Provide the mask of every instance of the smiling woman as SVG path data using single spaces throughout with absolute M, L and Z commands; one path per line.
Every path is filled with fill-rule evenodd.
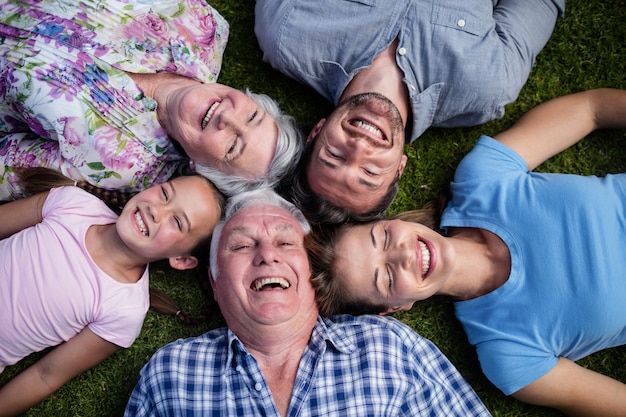
M 267 96 L 244 92 L 216 83 L 229 30 L 228 24 L 216 10 L 200 0 L 168 1 L 149 4 L 111 0 L 98 3 L 44 0 L 27 2 L 6 1 L 0 12 L 0 86 L 0 118 L 5 122 L 0 127 L 0 200 L 11 200 L 22 195 L 15 183 L 14 167 L 43 166 L 60 171 L 71 178 L 109 189 L 138 191 L 166 180 L 193 165 L 228 195 L 260 185 L 274 186 L 290 170 L 300 154 L 301 141 L 293 119 L 282 112 L 276 103 Z M 118 22 L 114 25 L 105 25 L 101 22 Z

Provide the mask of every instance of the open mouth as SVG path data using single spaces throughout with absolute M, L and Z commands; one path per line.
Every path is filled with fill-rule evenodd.
M 274 277 L 270 278 L 260 278 L 254 281 L 251 285 L 251 289 L 258 292 L 260 291 L 276 289 L 280 289 L 284 290 L 290 288 L 290 283 L 286 279 L 278 277 Z
M 136 209 L 134 216 L 136 223 L 140 231 L 144 236 L 148 236 L 149 234 L 148 228 L 147 228 L 139 210 L 140 209 Z
M 431 259 L 431 255 L 430 251 L 428 247 L 425 243 L 418 239 L 418 245 L 421 252 L 421 264 L 422 268 L 421 272 L 423 279 L 427 276 L 430 270 L 431 265 L 430 263 Z
M 362 129 L 366 131 L 371 133 L 378 139 L 382 141 L 386 141 L 388 140 L 386 136 L 380 128 L 371 123 L 361 119 L 353 119 L 349 121 L 350 125 L 357 128 Z
M 203 129 L 207 126 L 211 119 L 214 113 L 217 108 L 221 103 L 221 101 L 215 101 L 209 108 L 203 118 L 201 122 L 201 128 Z

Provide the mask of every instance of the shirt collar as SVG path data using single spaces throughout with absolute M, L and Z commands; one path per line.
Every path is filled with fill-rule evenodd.
M 352 338 L 348 337 L 341 326 L 329 326 L 333 321 L 327 318 L 318 317 L 317 322 L 313 330 L 310 345 L 313 346 L 321 344 L 323 341 L 324 345 L 328 344 L 341 353 L 351 353 L 357 351 L 358 349 Z

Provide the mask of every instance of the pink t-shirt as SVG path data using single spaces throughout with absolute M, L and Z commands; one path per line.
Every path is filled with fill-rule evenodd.
M 7 366 L 15 363 L 30 354 L 69 340 L 87 326 L 95 334 L 112 343 L 125 348 L 129 347 L 138 336 L 149 305 L 149 275 L 147 267 L 138 283 L 122 283 L 105 274 L 93 261 L 85 246 L 86 232 L 91 225 L 114 223 L 118 218 L 101 200 L 77 187 L 62 187 L 51 190 L 42 210 L 43 221 L 8 238 L 0 241 L 0 372 Z

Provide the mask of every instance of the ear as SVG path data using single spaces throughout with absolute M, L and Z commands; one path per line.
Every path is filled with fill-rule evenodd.
M 326 122 L 326 118 L 323 118 L 313 127 L 307 138 L 306 143 L 310 142 L 315 139 L 319 133 Z
M 388 307 L 386 311 L 379 313 L 381 315 L 385 315 L 392 314 L 399 311 L 407 311 L 411 309 L 412 308 L 412 304 L 413 303 L 401 306 Z
M 407 159 L 408 159 L 406 155 L 404 153 L 401 158 L 400 164 L 398 168 L 398 177 L 400 177 L 402 175 L 406 165 Z
M 216 293 L 217 295 L 215 284 L 216 286 L 216 283 L 212 274 L 210 267 L 208 273 L 208 278 L 211 286 L 214 300 L 217 301 L 217 300 Z
M 199 262 L 197 258 L 193 256 L 189 255 L 185 255 L 176 257 L 169 258 L 169 262 L 171 267 L 178 270 L 185 270 L 192 269 L 198 266 Z

